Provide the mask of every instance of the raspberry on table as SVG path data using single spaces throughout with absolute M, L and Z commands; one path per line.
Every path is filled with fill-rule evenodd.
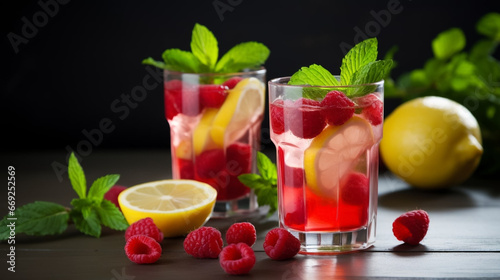
M 382 123 L 383 119 L 383 103 L 376 94 L 371 93 L 365 96 L 358 98 L 357 101 L 358 105 L 363 109 L 361 114 L 373 125 L 378 125 Z
M 329 125 L 339 126 L 343 124 L 352 117 L 355 111 L 354 107 L 355 103 L 350 100 L 345 94 L 339 91 L 330 91 L 321 102 L 322 112 L 327 121 Z
M 230 89 L 232 89 L 242 80 L 244 79 L 241 77 L 233 77 L 223 83 L 223 85 L 229 88 Z
M 140 264 L 144 264 L 153 263 L 157 261 L 161 257 L 162 251 L 161 245 L 157 241 L 150 237 L 143 235 L 135 235 L 127 240 L 125 247 L 125 252 L 128 258 L 133 262 Z
M 239 223 L 235 223 L 230 226 L 226 233 L 226 240 L 228 244 L 244 243 L 251 247 L 255 243 L 256 239 L 256 230 L 253 224 L 246 222 L 241 222 Z
M 110 201 L 121 210 L 121 208 L 118 201 L 118 197 L 120 193 L 126 189 L 126 187 L 118 185 L 115 185 L 109 189 L 104 196 L 104 199 L 106 199 Z
M 222 251 L 219 256 L 219 263 L 226 273 L 237 275 L 241 274 L 245 274 L 249 272 L 253 267 L 256 261 L 255 254 L 251 247 L 244 243 L 239 243 L 235 244 L 231 244 L 225 247 Z
M 393 223 L 393 233 L 395 237 L 399 240 L 411 245 L 415 245 L 419 244 L 421 240 L 425 237 L 429 226 L 429 217 L 427 212 L 423 210 L 414 210 L 403 214 L 396 219 Z
M 126 241 L 133 236 L 138 235 L 144 235 L 152 238 L 156 241 L 160 243 L 163 239 L 163 234 L 161 230 L 157 227 L 152 218 L 149 217 L 142 219 L 135 222 L 130 225 L 125 232 L 125 239 Z
M 224 102 L 228 94 L 228 87 L 224 85 L 200 85 L 199 90 L 199 96 L 202 107 L 216 108 L 220 108 Z
M 321 112 L 320 102 L 310 99 L 304 98 L 300 98 L 293 102 L 293 106 L 285 106 L 284 113 L 287 115 L 286 118 L 290 123 L 289 127 L 292 133 L 296 136 L 300 138 L 308 139 L 313 138 L 319 134 L 324 129 L 326 125 L 326 121 Z
M 353 172 L 348 174 L 341 180 L 340 185 L 341 198 L 345 203 L 353 205 L 367 205 L 369 201 L 369 180 L 364 174 L 357 172 Z
M 224 150 L 220 149 L 212 149 L 210 150 L 206 150 L 196 157 L 195 161 L 195 165 L 196 171 L 199 176 L 203 178 L 213 178 L 221 171 L 225 168 L 226 161 L 224 153 Z
M 217 258 L 222 250 L 223 246 L 223 242 L 222 237 L 220 231 L 212 227 L 204 226 L 189 233 L 186 237 L 183 244 L 185 252 L 195 257 L 198 258 Z
M 269 231 L 266 235 L 265 240 L 263 244 L 264 249 L 266 253 L 271 259 L 278 260 L 282 260 L 291 258 L 295 256 L 299 252 L 301 243 L 298 239 L 285 229 L 281 228 L 276 228 Z

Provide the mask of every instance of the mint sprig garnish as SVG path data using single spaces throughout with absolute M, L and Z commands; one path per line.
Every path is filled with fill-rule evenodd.
M 103 176 L 94 181 L 89 190 L 87 192 L 87 183 L 84 171 L 73 153 L 69 157 L 68 170 L 69 177 L 72 187 L 79 197 L 72 200 L 70 204 L 74 208 L 69 208 L 53 202 L 37 201 L 22 206 L 16 209 L 13 213 L 6 216 L 0 221 L 0 240 L 5 240 L 9 238 L 10 234 L 9 224 L 15 221 L 15 230 L 16 234 L 23 233 L 29 235 L 34 235 L 39 236 L 61 234 L 67 229 L 69 223 L 72 222 L 78 230 L 85 234 L 97 237 L 101 235 L 102 224 L 103 225 L 116 230 L 124 230 L 129 226 L 120 210 L 111 202 L 105 199 L 104 196 L 109 189 L 117 182 L 120 176 L 115 174 Z
M 142 63 L 164 69 L 175 71 L 190 73 L 232 73 L 241 71 L 248 68 L 255 68 L 263 65 L 269 56 L 270 52 L 268 48 L 261 43 L 252 41 L 238 44 L 225 53 L 219 60 L 219 48 L 217 39 L 211 31 L 206 27 L 197 23 L 193 28 L 190 46 L 191 50 L 187 51 L 173 48 L 165 50 L 162 55 L 163 61 L 157 61 L 150 57 L 143 60 Z
M 252 189 L 253 189 L 256 195 L 259 206 L 269 205 L 268 217 L 275 213 L 278 207 L 277 192 L 277 172 L 276 165 L 264 154 L 260 152 L 257 152 L 257 167 L 260 174 L 253 174 L 251 173 L 239 175 L 238 178 L 243 184 Z
M 328 86 L 339 86 L 362 85 L 378 82 L 387 76 L 391 69 L 393 64 L 392 59 L 377 60 L 378 50 L 378 42 L 376 38 L 370 38 L 354 46 L 344 57 L 340 69 L 340 81 L 325 68 L 317 64 L 313 64 L 308 67 L 303 67 L 292 75 L 288 84 L 293 85 Z M 325 96 L 329 89 L 313 89 L 304 88 L 303 96 L 307 98 L 318 99 Z M 371 91 L 374 87 L 361 87 L 345 90 L 346 95 L 351 96 L 360 95 Z

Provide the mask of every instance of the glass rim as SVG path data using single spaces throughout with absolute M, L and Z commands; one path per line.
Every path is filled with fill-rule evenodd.
M 211 72 L 203 73 L 194 73 L 186 72 L 174 71 L 166 69 L 164 69 L 164 73 L 167 73 L 177 75 L 187 75 L 200 76 L 213 77 L 232 76 L 251 75 L 266 74 L 266 68 L 264 67 L 258 67 L 260 68 L 256 68 L 248 69 L 248 71 L 233 72 L 227 73 L 209 73 Z
M 268 81 L 269 86 L 273 85 L 276 86 L 280 86 L 294 88 L 302 88 L 306 87 L 311 88 L 333 88 L 331 89 L 346 88 L 361 87 L 370 86 L 380 86 L 384 84 L 384 80 L 383 79 L 377 82 L 355 85 L 340 85 L 318 86 L 306 85 L 308 84 L 302 85 L 289 85 L 284 81 L 288 82 L 290 80 L 291 76 L 284 76 L 286 77 L 281 77 L 272 79 Z M 340 76 L 337 75 L 333 76 L 339 80 Z

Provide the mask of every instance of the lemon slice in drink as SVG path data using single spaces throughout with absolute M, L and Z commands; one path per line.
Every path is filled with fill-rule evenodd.
M 341 126 L 329 126 L 316 137 L 314 139 L 304 153 L 304 167 L 307 186 L 315 193 L 319 195 L 333 198 L 337 196 L 338 192 L 338 185 L 340 180 L 353 166 L 358 157 L 374 144 L 374 138 L 371 126 L 367 121 L 361 118 L 355 116 Z
M 218 109 L 212 108 L 206 108 L 198 124 L 194 130 L 193 134 L 193 138 L 194 148 L 195 155 L 199 155 L 205 150 L 213 148 L 223 148 L 217 146 L 212 140 L 210 133 L 212 128 L 212 124 L 218 112 Z
M 265 87 L 262 82 L 255 78 L 246 78 L 239 82 L 229 93 L 224 103 L 219 110 L 212 124 L 211 135 L 213 142 L 220 147 L 224 147 L 224 143 L 231 143 L 237 140 L 245 134 L 247 129 L 252 122 L 263 113 L 265 101 Z
M 217 194 L 216 190 L 207 184 L 192 180 L 162 180 L 141 184 L 128 188 L 119 194 L 118 200 L 122 211 L 128 223 L 131 224 L 141 219 L 148 217 L 152 218 L 154 222 L 163 233 L 164 237 L 172 237 L 184 235 L 195 229 L 201 227 L 209 218 L 213 210 Z

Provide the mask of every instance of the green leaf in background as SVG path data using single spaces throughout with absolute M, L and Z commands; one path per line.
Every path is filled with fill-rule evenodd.
M 63 206 L 55 203 L 42 201 L 37 201 L 22 206 L 16 209 L 14 217 L 18 219 L 15 222 L 15 230 L 17 234 L 22 233 L 30 235 L 50 235 L 59 234 L 65 231 L 68 225 L 69 211 Z M 6 226 L 10 223 L 6 216 L 0 223 L 0 240 L 7 240 L 10 234 L 10 229 Z
M 215 68 L 215 71 L 219 73 L 227 73 L 236 72 L 248 68 L 253 68 L 263 64 L 267 59 L 270 53 L 269 49 L 264 45 L 260 43 L 256 42 L 244 42 L 246 43 L 241 43 L 235 46 L 222 56 Z
M 197 23 L 196 23 L 192 32 L 191 47 L 191 51 L 194 56 L 203 64 L 207 66 L 210 70 L 214 69 L 218 59 L 218 53 L 219 53 L 217 40 L 212 32 L 206 27 Z
M 323 67 L 317 64 L 313 64 L 308 67 L 303 67 L 298 71 L 292 75 L 288 84 L 291 85 L 301 85 L 322 86 L 335 86 L 340 85 L 339 81 L 327 70 Z
M 120 175 L 115 174 L 111 174 L 99 178 L 95 180 L 90 188 L 88 193 L 88 197 L 91 198 L 95 199 L 99 201 L 102 200 L 107 191 L 119 180 L 120 176 Z
M 142 64 L 149 65 L 159 68 L 164 69 L 166 69 L 166 67 L 165 63 L 161 61 L 157 61 L 152 58 L 153 57 L 148 57 L 142 61 Z
M 473 45 L 470 51 L 469 58 L 472 61 L 477 61 L 490 56 L 492 55 L 499 43 L 495 41 L 490 39 L 481 39 Z
M 452 28 L 440 33 L 432 42 L 432 47 L 435 57 L 439 59 L 447 59 L 459 52 L 463 50 L 466 44 L 466 39 L 464 34 L 462 30 L 458 28 Z
M 121 211 L 111 202 L 107 200 L 103 199 L 100 205 L 96 209 L 98 215 L 103 225 L 115 230 L 125 230 L 129 226 Z
M 496 41 L 500 41 L 500 13 L 497 13 L 494 12 L 487 14 L 481 18 L 478 22 L 476 26 L 476 28 L 479 33 L 484 35 Z
M 68 172 L 70 181 L 73 188 L 80 198 L 85 198 L 86 196 L 86 192 L 87 188 L 86 183 L 86 179 L 82 168 L 73 152 L 72 152 L 69 159 L 68 168 Z
M 257 151 L 257 165 L 259 172 L 264 179 L 274 185 L 277 184 L 277 171 L 276 166 L 266 155 L 261 152 Z
M 263 188 L 258 191 L 257 197 L 257 201 L 259 205 L 267 205 L 270 207 L 267 216 L 268 217 L 275 213 L 278 207 L 277 194 L 277 188 Z
M 352 82 L 354 79 L 354 74 L 360 70 L 364 66 L 371 62 L 373 62 L 377 59 L 378 53 L 378 42 L 376 38 L 371 38 L 361 42 L 357 44 L 343 57 L 340 69 L 341 71 L 340 78 L 342 85 L 347 85 L 356 84 Z

